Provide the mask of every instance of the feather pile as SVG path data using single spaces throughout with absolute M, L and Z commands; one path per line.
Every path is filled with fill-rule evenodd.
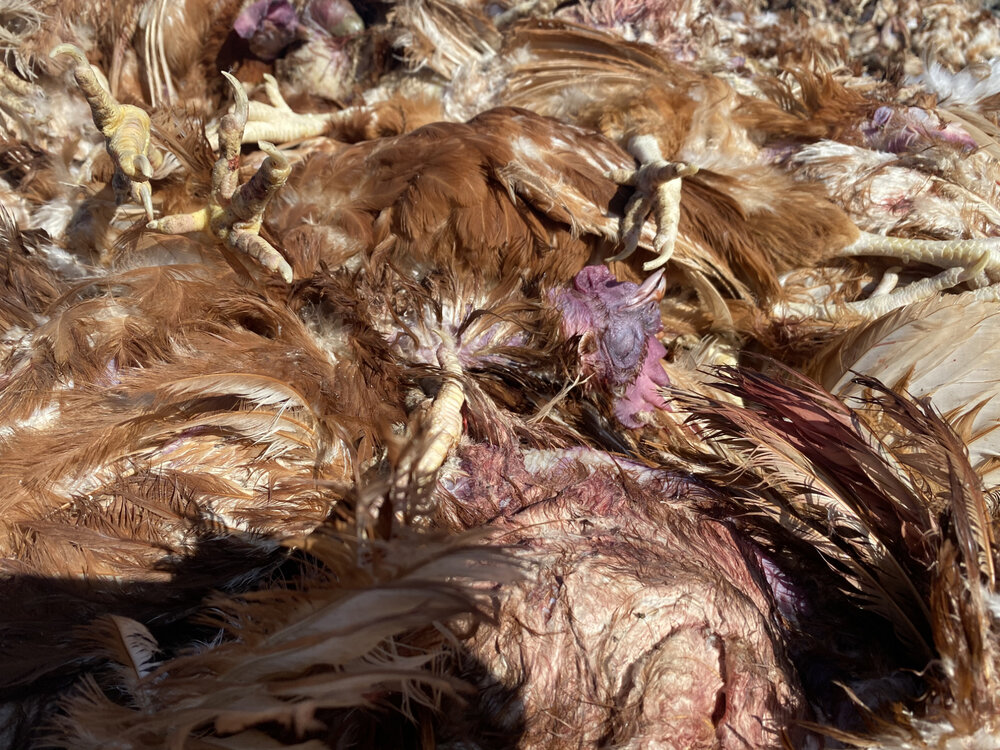
M 836 3 L 733 0 L 501 0 L 264 0 L 0 1 L 0 712 L 0 746 L 14 748 L 322 748 L 361 747 L 967 748 L 1000 746 L 1000 238 L 1000 14 L 974 1 Z

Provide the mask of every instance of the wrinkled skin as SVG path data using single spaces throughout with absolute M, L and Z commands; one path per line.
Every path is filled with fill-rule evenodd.
M 583 375 L 593 377 L 613 393 L 615 415 L 624 426 L 634 428 L 642 425 L 640 414 L 667 407 L 658 389 L 671 383 L 660 363 L 667 351 L 655 336 L 662 328 L 657 297 L 641 293 L 639 285 L 629 282 L 618 282 L 605 265 L 584 267 L 575 277 L 572 288 L 550 292 L 550 299 L 563 315 L 562 330 L 567 337 L 581 336 L 579 350 Z
M 794 722 L 808 713 L 795 671 L 785 653 L 770 591 L 755 556 L 726 524 L 702 516 L 692 508 L 711 494 L 690 479 L 645 467 L 589 449 L 516 453 L 476 444 L 462 451 L 460 472 L 444 481 L 453 496 L 454 523 L 491 526 L 491 542 L 512 548 L 528 568 L 527 580 L 497 591 L 498 626 L 481 626 L 466 643 L 473 661 L 487 668 L 479 679 L 479 703 L 470 708 L 521 747 L 752 748 L 783 747 L 780 733 L 785 731 L 795 747 L 811 746 Z
M 285 0 L 259 0 L 241 12 L 234 22 L 233 27 L 238 36 L 248 41 L 251 52 L 262 60 L 274 60 L 295 40 L 299 24 L 298 16 L 293 5 Z

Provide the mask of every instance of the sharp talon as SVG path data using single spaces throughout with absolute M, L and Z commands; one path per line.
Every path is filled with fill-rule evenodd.
M 966 268 L 961 275 L 961 281 L 966 281 L 974 279 L 982 274 L 984 274 L 990 263 L 990 255 L 987 251 L 982 253 L 973 265 Z
M 129 168 L 125 169 L 126 162 L 123 162 L 123 170 L 127 176 L 132 179 L 139 178 L 143 181 L 147 181 L 152 178 L 153 169 L 149 159 L 143 154 L 136 154 L 130 161 Z
M 148 182 L 138 182 L 133 184 L 136 194 L 137 192 L 138 200 L 142 205 L 145 211 L 147 221 L 152 221 L 154 216 L 152 201 L 151 187 Z
M 221 71 L 233 90 L 235 102 L 235 106 L 234 113 L 239 123 L 240 128 L 244 128 L 248 120 L 249 106 L 249 102 L 247 94 L 241 82 L 231 74 L 225 71 Z
M 60 44 L 51 50 L 50 58 L 66 54 L 75 60 L 74 76 L 91 109 L 94 124 L 105 138 L 105 147 L 115 167 L 115 174 L 112 181 L 121 200 L 125 201 L 125 196 L 142 203 L 148 218 L 152 218 L 151 188 L 147 185 L 153 174 L 153 169 L 149 154 L 151 146 L 151 126 L 148 114 L 141 109 L 132 105 L 123 105 L 117 102 L 98 77 L 96 69 L 91 66 L 82 50 L 71 44 Z M 162 162 L 162 157 L 154 150 L 157 159 Z
M 661 252 L 657 257 L 652 260 L 645 262 L 642 267 L 644 271 L 650 272 L 661 268 L 669 262 L 672 257 L 672 246 L 669 252 Z
M 246 254 L 268 270 L 281 276 L 284 281 L 290 284 L 293 279 L 293 273 L 291 267 L 274 247 L 258 235 L 245 231 L 233 233 L 232 240 L 227 245 Z
M 608 263 L 617 262 L 625 260 L 633 254 L 635 247 L 630 248 L 626 245 L 625 249 L 618 253 L 607 258 L 605 262 Z
M 61 55 L 67 55 L 72 57 L 80 64 L 89 65 L 89 61 L 81 49 L 75 45 L 68 43 L 64 43 L 58 45 L 51 50 L 48 58 L 53 59 Z
M 174 234 L 202 231 L 223 242 L 226 247 L 244 253 L 266 269 L 279 275 L 287 284 L 293 281 L 293 273 L 291 267 L 277 249 L 259 235 L 267 205 L 280 187 L 284 185 L 292 170 L 286 156 L 271 143 L 261 142 L 260 147 L 268 156 L 248 183 L 238 187 L 239 153 L 249 109 L 247 94 L 238 80 L 230 74 L 222 72 L 234 91 L 236 101 L 235 112 L 224 116 L 219 128 L 219 156 L 212 168 L 212 191 L 209 205 L 197 212 L 170 216 L 148 223 L 146 228 L 163 233 Z
M 268 156 L 271 162 L 268 166 L 272 181 L 280 180 L 280 184 L 284 184 L 291 172 L 291 167 L 286 156 L 273 144 L 266 141 L 260 141 L 258 145 L 261 151 L 265 152 Z

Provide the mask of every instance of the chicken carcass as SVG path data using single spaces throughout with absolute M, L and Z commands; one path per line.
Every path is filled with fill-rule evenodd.
M 710 60 L 698 67 L 603 32 L 546 20 L 516 24 L 475 4 L 407 3 L 364 32 L 341 5 L 275 2 L 216 5 L 190 29 L 203 54 L 170 55 L 163 30 L 193 9 L 150 2 L 92 40 L 77 32 L 50 41 L 77 44 L 75 68 L 109 115 L 146 102 L 152 114 L 128 141 L 77 126 L 58 151 L 48 126 L 24 115 L 2 154 L 14 207 L 2 226 L 7 252 L 0 478 L 4 486 L 3 583 L 13 596 L 1 633 L 11 670 L 3 686 L 7 739 L 46 725 L 63 745 L 334 746 L 352 741 L 505 745 L 807 746 L 825 741 L 802 722 L 854 743 L 980 740 L 994 734 L 993 518 L 960 442 L 931 409 L 863 381 L 878 403 L 852 411 L 825 392 L 744 371 L 710 384 L 693 368 L 719 334 L 734 362 L 741 342 L 758 333 L 740 303 L 793 337 L 797 331 L 778 315 L 798 272 L 833 279 L 801 316 L 852 303 L 839 326 L 908 302 L 914 294 L 993 281 L 989 245 L 937 246 L 875 234 L 990 234 L 989 156 L 969 156 L 969 113 L 957 124 L 895 90 L 838 72 L 753 80 Z M 910 224 L 887 222 L 895 209 L 848 194 L 850 165 L 890 151 L 903 193 L 931 168 L 918 157 L 930 145 L 939 161 Z M 313 74 L 383 35 L 407 50 L 407 62 L 340 110 Z M 869 304 L 838 275 L 879 255 L 907 253 L 946 268 L 929 283 Z M 155 223 L 128 225 L 136 206 L 112 207 L 114 172 L 149 187 Z M 419 35 L 442 17 L 450 22 L 436 52 Z M 662 271 L 644 279 L 637 247 L 655 252 Z M 133 157 L 145 148 L 166 154 L 152 174 Z M 241 150 L 269 131 L 283 147 Z M 201 125 L 233 99 L 238 105 L 204 133 Z M 229 86 L 205 65 L 235 64 Z M 56 103 L 67 112 L 84 100 L 74 88 Z M 175 102 L 178 86 L 195 93 L 188 113 Z M 903 330 L 918 316 L 912 307 L 889 324 Z M 355 42 L 336 42 L 339 12 Z M 964 213 L 943 196 L 974 196 Z M 970 412 L 954 426 L 984 432 Z M 52 91 L 51 68 L 34 85 Z

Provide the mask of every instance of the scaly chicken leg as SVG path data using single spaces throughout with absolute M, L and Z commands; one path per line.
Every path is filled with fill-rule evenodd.
M 279 91 L 276 79 L 271 74 L 264 74 L 264 91 L 269 104 L 253 101 L 249 102 L 248 118 L 242 136 L 242 143 L 252 143 L 263 140 L 279 143 L 285 143 L 325 135 L 332 124 L 340 113 L 297 113 L 292 110 Z
M 924 263 L 943 268 L 970 268 L 978 264 L 985 254 L 985 265 L 981 273 L 971 279 L 977 288 L 1000 281 L 1000 238 L 953 240 L 920 240 L 880 235 L 862 231 L 858 239 L 838 252 L 840 257 L 852 257 L 870 255 L 898 258 L 905 263 Z
M 237 187 L 240 149 L 249 109 L 247 96 L 241 83 L 230 74 L 222 72 L 235 91 L 236 111 L 223 117 L 219 127 L 219 156 L 212 171 L 212 193 L 209 205 L 193 213 L 168 216 L 148 223 L 148 229 L 168 234 L 182 234 L 192 232 L 205 232 L 220 240 L 229 248 L 246 254 L 270 271 L 278 273 L 288 284 L 293 278 L 291 267 L 275 248 L 259 235 L 266 207 L 279 188 L 283 186 L 291 172 L 291 167 L 282 153 L 272 143 L 260 142 L 260 148 L 268 154 L 257 173 L 244 185 Z
M 458 442 L 462 433 L 463 423 L 461 411 L 466 399 L 464 387 L 461 382 L 464 372 L 455 349 L 455 344 L 450 335 L 437 331 L 442 343 L 438 348 L 437 357 L 442 379 L 440 390 L 427 407 L 420 414 L 411 430 L 413 434 L 423 431 L 428 437 L 427 443 L 418 445 L 422 452 L 417 455 L 406 454 L 401 460 L 399 473 L 403 478 L 425 481 L 440 469 L 448 455 Z
M 379 116 L 377 108 L 361 105 L 348 107 L 334 112 L 322 113 L 297 113 L 289 106 L 280 92 L 276 79 L 271 74 L 264 74 L 264 92 L 269 102 L 248 101 L 248 117 L 242 136 L 242 144 L 264 141 L 279 143 L 286 143 L 336 134 L 340 126 L 361 116 L 369 119 L 373 128 L 377 126 Z
M 639 162 L 638 168 L 631 170 L 614 170 L 608 174 L 617 184 L 636 187 L 635 192 L 627 205 L 621 224 L 621 234 L 624 246 L 621 252 L 607 261 L 622 261 L 634 253 L 638 246 L 647 216 L 653 215 L 657 228 L 653 249 L 657 255 L 655 259 L 644 264 L 643 268 L 648 271 L 660 268 L 668 262 L 672 256 L 677 237 L 680 217 L 681 178 L 698 173 L 697 167 L 681 162 L 669 162 L 664 159 L 659 144 L 653 136 L 641 135 L 630 138 L 627 149 Z
M 106 139 L 106 148 L 115 168 L 112 183 L 119 206 L 130 198 L 144 207 L 148 219 L 152 221 L 153 215 L 150 181 L 154 171 L 162 162 L 162 154 L 151 146 L 150 121 L 148 114 L 138 107 L 118 103 L 98 78 L 98 72 L 91 66 L 82 50 L 71 44 L 61 44 L 51 50 L 50 57 L 54 58 L 65 53 L 75 60 L 74 75 L 91 108 L 94 123 Z
M 17 75 L 5 64 L 0 64 L 0 111 L 7 110 L 17 114 L 30 115 L 35 113 L 35 109 L 31 103 L 31 99 L 34 93 L 34 86 Z
M 899 267 L 888 270 L 868 299 L 840 303 L 817 299 L 803 302 L 782 302 L 775 306 L 774 312 L 781 317 L 800 317 L 836 320 L 846 317 L 874 320 L 896 309 L 922 300 L 966 282 L 980 299 L 1000 299 L 1000 238 L 953 240 L 926 240 L 879 235 L 862 231 L 856 240 L 835 253 L 834 257 L 882 256 L 899 259 L 905 264 L 922 263 L 944 269 L 939 274 L 897 288 Z

